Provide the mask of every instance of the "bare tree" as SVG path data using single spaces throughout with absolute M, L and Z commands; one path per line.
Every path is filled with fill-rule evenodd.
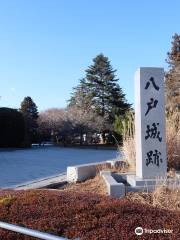
M 56 108 L 53 108 L 49 109 L 40 113 L 39 116 L 38 122 L 39 126 L 39 133 L 43 135 L 51 135 L 58 143 L 59 136 L 59 132 L 64 123 L 64 122 L 66 115 L 66 111 L 63 109 Z
M 101 133 L 104 127 L 105 123 L 105 119 L 97 114 L 91 109 L 81 109 L 76 106 L 72 106 L 65 109 L 52 108 L 40 113 L 38 121 L 39 127 L 39 135 L 44 136 L 52 136 L 57 143 L 61 141 L 64 145 L 64 146 L 68 143 L 73 143 L 79 141 L 80 144 L 83 144 L 83 135 L 91 135 L 95 133 Z
M 78 135 L 79 135 L 80 139 L 80 144 L 84 143 L 83 142 L 83 135 L 86 134 L 86 137 L 88 133 L 100 133 L 104 127 L 105 121 L 105 119 L 97 114 L 96 112 L 91 109 L 86 110 L 86 109 L 80 108 L 76 106 L 72 106 L 67 109 L 67 120 L 71 123 L 73 134 Z

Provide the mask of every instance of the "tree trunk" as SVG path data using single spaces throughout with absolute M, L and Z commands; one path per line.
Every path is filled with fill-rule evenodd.
M 83 132 L 81 130 L 80 135 L 80 145 L 83 145 Z

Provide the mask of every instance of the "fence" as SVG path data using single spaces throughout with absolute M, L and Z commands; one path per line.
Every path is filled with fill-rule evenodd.
M 33 237 L 34 237 L 45 240 L 69 240 L 66 238 L 60 237 L 49 234 L 34 230 L 23 227 L 18 226 L 16 225 L 10 224 L 3 222 L 0 221 L 0 228 L 1 228 L 12 231 L 23 234 Z

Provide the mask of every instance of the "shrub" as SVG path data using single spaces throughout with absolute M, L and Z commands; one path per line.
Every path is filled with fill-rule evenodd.
M 135 171 L 136 161 L 135 144 L 135 140 L 134 136 L 135 130 L 134 116 L 135 116 L 133 111 L 128 111 L 125 115 L 124 117 L 116 117 L 115 125 L 114 126 L 116 130 L 117 131 L 122 134 L 123 138 L 123 142 L 122 147 L 118 146 L 118 149 L 120 153 L 122 153 L 123 160 L 127 163 L 129 172 L 130 171 Z
M 129 167 L 130 172 L 131 171 L 135 171 L 136 165 L 136 159 L 135 144 L 135 140 L 133 136 L 128 138 L 127 138 L 123 140 L 123 144 L 122 149 L 123 161 L 124 159 L 127 163 Z
M 24 119 L 21 113 L 14 109 L 8 108 L 0 108 L 0 147 L 19 147 L 22 143 L 24 139 Z
M 122 240 L 138 239 L 133 230 L 138 226 L 149 229 L 167 229 L 174 230 L 172 234 L 167 236 L 167 234 L 144 234 L 142 238 L 146 240 L 154 239 L 158 240 L 169 239 L 180 239 L 180 231 L 179 226 L 180 214 L 177 212 L 160 209 L 147 206 L 147 205 L 135 203 L 125 199 L 117 199 L 93 194 L 83 193 L 65 192 L 41 190 L 32 191 L 1 191 L 0 196 L 6 196 L 9 194 L 13 195 L 15 198 L 8 207 L 4 205 L 0 205 L 0 219 L 3 221 L 51 233 L 69 238 L 79 238 L 82 240 Z M 4 230 L 0 230 L 1 240 L 9 240 L 13 239 L 24 240 L 30 240 L 32 238 L 19 234 Z

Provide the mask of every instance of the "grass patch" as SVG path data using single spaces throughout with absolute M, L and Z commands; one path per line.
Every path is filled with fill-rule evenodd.
M 107 195 L 107 191 L 105 183 L 103 179 L 100 175 L 96 175 L 94 178 L 86 180 L 86 181 L 79 183 L 69 183 L 59 188 L 64 191 L 78 192 L 93 193 L 103 195 Z

